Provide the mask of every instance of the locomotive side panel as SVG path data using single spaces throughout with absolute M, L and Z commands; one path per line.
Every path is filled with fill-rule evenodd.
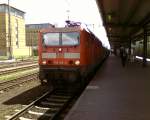
M 90 65 L 92 57 L 91 59 L 90 54 L 91 47 L 90 40 L 90 35 L 87 31 L 83 30 L 84 31 L 81 31 L 80 35 L 80 39 L 81 43 L 80 41 L 81 51 L 81 62 L 80 67 L 81 65 L 80 69 L 81 67 L 81 75 L 83 78 L 87 76 L 87 75 L 90 71 Z
M 86 76 L 95 69 L 96 66 L 101 62 L 103 58 L 102 57 L 103 52 L 102 49 L 102 45 L 100 41 L 92 34 L 91 33 L 84 30 L 81 33 L 81 59 L 82 67 L 81 72 L 82 76 Z

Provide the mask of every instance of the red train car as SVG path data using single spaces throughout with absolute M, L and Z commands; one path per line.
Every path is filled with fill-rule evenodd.
M 106 50 L 102 45 L 101 41 L 93 34 L 88 30 L 80 26 L 73 26 L 75 27 L 54 28 L 49 29 L 45 30 L 42 30 L 39 35 L 39 44 L 38 48 L 39 56 L 39 66 L 40 68 L 39 73 L 39 77 L 42 83 L 48 82 L 46 83 L 51 84 L 55 87 L 59 85 L 63 86 L 64 85 L 68 85 L 76 83 L 81 84 L 82 80 L 92 71 L 96 68 L 96 66 L 102 62 L 102 61 L 106 56 Z

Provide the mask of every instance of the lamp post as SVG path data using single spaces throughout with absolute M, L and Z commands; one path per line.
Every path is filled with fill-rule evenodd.
M 8 50 L 9 54 L 8 59 L 12 59 L 12 47 L 11 34 L 11 20 L 10 16 L 11 18 L 10 13 L 10 0 L 8 0 L 8 37 L 9 49 Z

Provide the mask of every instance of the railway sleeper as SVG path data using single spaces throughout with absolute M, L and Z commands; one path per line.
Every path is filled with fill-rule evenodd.
M 28 113 L 31 114 L 35 115 L 40 116 L 52 117 L 53 115 L 54 114 L 50 113 L 49 114 L 45 112 L 37 112 L 29 110 Z

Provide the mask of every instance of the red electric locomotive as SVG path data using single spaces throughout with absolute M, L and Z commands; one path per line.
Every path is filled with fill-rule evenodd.
M 80 26 L 75 26 L 71 27 L 57 28 L 52 28 L 44 30 L 42 30 L 39 34 L 39 68 L 40 66 L 39 73 L 39 77 L 41 81 L 42 85 L 44 83 L 51 84 L 55 87 L 60 86 L 74 85 L 76 83 L 80 84 L 83 82 L 83 78 L 85 78 L 89 73 L 95 69 L 97 65 L 101 63 L 102 61 L 106 56 L 106 50 L 102 45 L 101 41 L 93 34 L 88 30 Z

